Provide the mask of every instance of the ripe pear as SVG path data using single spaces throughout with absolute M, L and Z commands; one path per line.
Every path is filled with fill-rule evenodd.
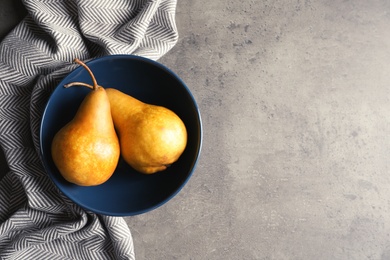
M 113 121 L 119 137 L 122 158 L 132 167 L 139 172 L 146 174 L 150 174 L 165 170 L 168 166 L 177 161 L 185 149 L 187 142 L 187 133 L 185 125 L 178 115 L 169 109 L 164 107 L 145 103 L 116 89 L 111 88 L 107 88 L 106 92 L 110 101 Z
M 97 84 L 96 80 L 86 65 L 76 58 L 75 62 L 85 67 L 92 76 L 94 85 L 89 87 L 93 89 L 84 99 L 79 107 L 77 112 L 73 119 L 57 132 L 52 142 L 51 151 L 53 160 L 62 176 L 69 182 L 82 186 L 93 186 L 102 184 L 110 178 L 114 172 L 118 163 L 120 155 L 120 150 L 119 141 L 112 121 L 110 104 L 105 89 Z M 76 85 L 87 85 L 84 83 L 75 82 L 64 86 L 68 87 Z

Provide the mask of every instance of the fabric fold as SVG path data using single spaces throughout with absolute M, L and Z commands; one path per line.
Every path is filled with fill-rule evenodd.
M 10 170 L 0 182 L 0 259 L 135 259 L 132 237 L 129 229 L 123 218 L 99 215 L 85 210 L 73 203 L 60 192 L 44 171 L 40 156 L 39 137 L 40 123 L 45 105 L 56 85 L 71 71 L 77 66 L 72 63 L 75 57 L 85 61 L 93 58 L 114 54 L 133 54 L 156 60 L 166 53 L 176 44 L 178 37 L 175 21 L 176 0 L 114 0 L 110 1 L 94 0 L 49 0 L 45 1 L 23 0 L 29 15 L 0 43 L 0 145 L 4 153 Z

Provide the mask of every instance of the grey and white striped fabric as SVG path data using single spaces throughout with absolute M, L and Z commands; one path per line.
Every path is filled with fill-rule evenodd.
M 23 0 L 29 15 L 0 43 L 0 143 L 6 157 L 10 170 L 0 183 L 0 259 L 134 259 L 133 243 L 130 231 L 123 219 L 95 214 L 86 211 L 71 202 L 59 192 L 44 171 L 39 155 L 39 129 L 42 112 L 50 94 L 58 82 L 76 66 L 72 62 L 76 57 L 82 60 L 113 54 L 135 54 L 156 60 L 172 48 L 177 41 L 178 36 L 175 23 L 176 0 Z

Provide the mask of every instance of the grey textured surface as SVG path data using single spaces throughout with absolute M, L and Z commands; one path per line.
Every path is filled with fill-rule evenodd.
M 179 43 L 160 60 L 184 79 L 197 100 L 203 117 L 204 135 L 203 151 L 195 173 L 183 190 L 167 204 L 147 214 L 125 218 L 132 231 L 137 259 L 390 259 L 390 65 L 390 2 L 386 0 L 324 1 L 290 1 L 284 0 L 266 1 L 226 1 L 178 1 L 176 18 L 179 31 Z M 2 9 L 15 4 L 10 0 L 0 2 L 1 33 L 6 32 L 10 14 Z

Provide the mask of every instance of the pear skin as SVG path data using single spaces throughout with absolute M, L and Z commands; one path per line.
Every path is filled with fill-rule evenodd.
M 84 99 L 79 107 L 77 112 L 73 119 L 57 132 L 53 139 L 51 149 L 52 157 L 54 162 L 62 176 L 69 182 L 82 186 L 92 186 L 99 185 L 107 181 L 113 174 L 117 166 L 120 155 L 120 149 L 118 137 L 117 137 L 111 115 L 111 107 L 105 89 L 95 84 L 93 89 Z
M 177 161 L 185 149 L 187 142 L 187 133 L 186 128 L 182 120 L 172 111 L 164 107 L 148 104 L 141 101 L 116 89 L 111 88 L 107 88 L 106 92 L 110 101 L 113 121 L 119 137 L 122 157 L 130 166 L 141 173 L 150 174 L 165 170 L 170 165 Z

